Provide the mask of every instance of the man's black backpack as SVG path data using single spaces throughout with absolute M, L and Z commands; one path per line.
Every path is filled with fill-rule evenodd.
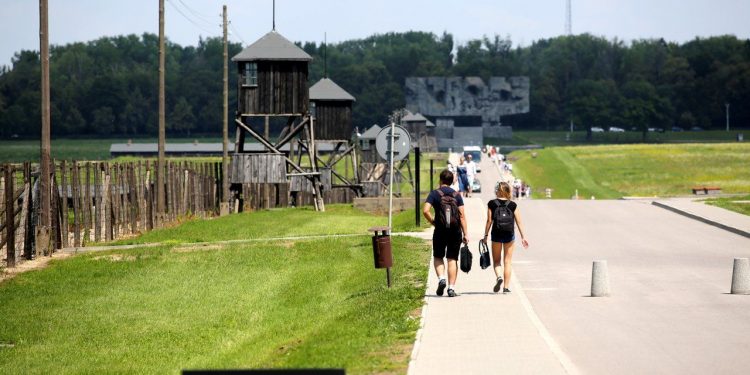
M 435 228 L 452 229 L 458 229 L 460 226 L 459 222 L 460 218 L 456 197 L 458 193 L 454 192 L 449 195 L 445 194 L 441 189 L 436 189 L 440 197 L 440 203 L 439 207 L 435 207 L 436 214 L 435 223 Z
M 501 232 L 508 233 L 514 233 L 514 226 L 515 222 L 514 215 L 513 211 L 510 209 L 509 204 L 510 201 L 497 199 L 498 204 L 493 213 L 493 217 L 494 225 L 497 230 Z

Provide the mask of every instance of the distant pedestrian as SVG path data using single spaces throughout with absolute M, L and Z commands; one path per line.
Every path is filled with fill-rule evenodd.
M 472 155 L 468 153 L 467 158 L 466 169 L 466 173 L 468 181 L 467 197 L 471 197 L 473 184 L 477 173 L 477 166 L 473 159 Z
M 500 182 L 495 186 L 496 199 L 489 201 L 488 206 L 487 218 L 484 238 L 481 240 L 486 243 L 488 234 L 491 234 L 491 245 L 494 270 L 497 278 L 492 291 L 499 292 L 504 282 L 506 283 L 502 293 L 510 293 L 509 285 L 511 276 L 512 267 L 511 263 L 514 249 L 515 231 L 516 226 L 521 236 L 523 248 L 527 248 L 529 244 L 525 237 L 520 214 L 516 203 L 511 200 L 511 186 L 505 182 Z M 501 254 L 502 256 L 502 275 L 501 272 Z
M 459 191 L 458 176 L 458 171 L 456 167 L 449 161 L 447 163 L 447 170 L 448 170 L 452 173 L 453 173 L 454 177 L 453 181 L 450 183 L 450 187 L 455 191 Z
M 462 155 L 459 160 L 459 164 L 457 168 L 457 172 L 458 190 L 464 197 L 468 192 L 470 187 L 469 182 L 467 175 L 467 164 L 465 159 Z
M 454 174 L 446 169 L 440 173 L 440 188 L 429 193 L 423 207 L 423 216 L 434 226 L 433 239 L 433 265 L 439 280 L 436 295 L 442 296 L 446 287 L 448 296 L 452 297 L 456 296 L 455 289 L 457 274 L 457 262 L 459 255 L 459 250 L 462 242 L 468 243 L 467 225 L 464 210 L 464 202 L 460 194 L 449 186 L 454 179 Z M 447 258 L 448 268 L 448 278 L 446 283 L 444 258 Z M 434 216 L 429 210 L 434 209 Z

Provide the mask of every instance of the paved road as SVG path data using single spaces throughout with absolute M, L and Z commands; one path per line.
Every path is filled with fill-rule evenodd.
M 532 245 L 528 250 L 518 249 L 514 258 L 514 293 L 506 296 L 489 293 L 494 273 L 477 267 L 468 275 L 460 273 L 458 285 L 459 298 L 450 299 L 434 297 L 435 271 L 430 272 L 424 328 L 409 373 L 421 374 L 448 373 L 588 373 L 592 374 L 675 373 L 747 373 L 750 368 L 750 296 L 729 295 L 733 257 L 750 257 L 750 239 L 693 220 L 652 205 L 647 201 L 599 201 L 523 200 L 518 203 Z M 473 252 L 482 233 L 486 202 L 499 175 L 486 161 L 479 176 L 486 191 L 467 201 Z M 592 260 L 608 260 L 612 296 L 605 298 L 589 298 Z

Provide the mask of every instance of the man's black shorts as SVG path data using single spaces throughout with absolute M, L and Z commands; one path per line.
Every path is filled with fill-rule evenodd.
M 463 238 L 461 230 L 455 231 L 441 231 L 435 230 L 433 234 L 433 256 L 439 258 L 447 257 L 449 259 L 457 260 L 459 256 L 459 251 Z

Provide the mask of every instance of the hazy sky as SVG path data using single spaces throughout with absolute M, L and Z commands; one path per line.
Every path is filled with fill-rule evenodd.
M 377 33 L 414 30 L 452 33 L 457 43 L 487 35 L 509 35 L 515 45 L 528 45 L 534 40 L 556 36 L 564 33 L 565 15 L 565 0 L 299 0 L 277 0 L 276 29 L 292 41 L 322 41 L 325 31 L 330 42 L 364 37 Z M 662 37 L 669 41 L 685 42 L 699 36 L 730 34 L 750 39 L 750 0 L 572 0 L 573 33 L 588 33 L 627 41 L 641 38 Z M 63 44 L 76 41 L 89 41 L 104 36 L 158 32 L 158 0 L 49 0 L 50 44 Z M 182 45 L 195 45 L 200 36 L 221 36 L 221 6 L 226 3 L 232 24 L 230 40 L 250 44 L 271 29 L 272 0 L 166 0 L 166 34 L 170 40 Z M 1 0 L 0 5 L 0 65 L 9 64 L 14 53 L 22 49 L 39 50 L 39 2 L 35 0 Z

